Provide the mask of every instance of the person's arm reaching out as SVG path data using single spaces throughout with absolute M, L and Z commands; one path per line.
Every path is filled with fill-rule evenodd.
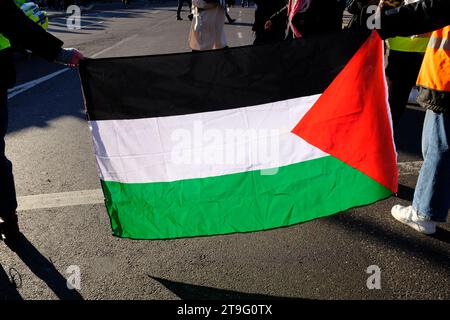
M 410 36 L 430 32 L 441 28 L 450 24 L 450 0 L 421 0 L 421 1 L 411 4 L 398 7 L 399 8 L 391 9 L 384 11 L 382 8 L 381 21 L 381 29 L 377 31 L 383 39 L 389 38 L 395 36 Z

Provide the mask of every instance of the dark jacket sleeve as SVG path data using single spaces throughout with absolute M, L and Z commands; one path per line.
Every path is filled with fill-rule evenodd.
M 2 13 L 2 17 L 0 20 L 0 32 L 14 43 L 16 43 L 22 47 L 28 49 L 37 54 L 50 61 L 54 61 L 61 50 L 63 42 L 52 35 L 30 20 L 15 4 L 13 0 L 0 0 L 0 12 Z
M 398 7 L 394 9 L 388 10 L 381 15 L 381 28 L 379 31 L 380 36 L 384 39 L 395 36 L 408 36 L 425 33 L 440 29 L 450 24 L 450 0 L 421 0 L 421 1 L 408 5 Z

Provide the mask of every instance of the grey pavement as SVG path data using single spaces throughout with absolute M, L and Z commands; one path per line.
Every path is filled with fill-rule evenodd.
M 327 218 L 285 228 L 253 233 L 164 241 L 136 241 L 112 237 L 106 210 L 102 204 L 92 203 L 23 210 L 19 212 L 20 225 L 24 236 L 15 252 L 0 242 L 0 299 L 263 299 L 280 298 L 315 299 L 450 299 L 450 227 L 443 223 L 435 236 L 423 236 L 394 221 L 389 212 L 392 205 L 410 203 L 420 164 L 420 131 L 424 113 L 416 108 L 408 108 L 396 136 L 401 166 L 399 195 L 378 203 Z M 55 194 L 97 190 L 100 186 L 93 155 L 90 132 L 84 116 L 82 95 L 77 70 L 68 70 L 24 91 L 9 100 L 11 120 L 7 143 L 7 153 L 13 162 L 19 199 L 33 195 L 44 198 Z M 64 17 L 51 19 L 50 31 L 64 40 L 67 47 L 77 47 L 90 57 L 127 56 L 189 51 L 187 39 L 190 24 L 188 20 L 176 21 L 175 6 L 138 2 L 126 9 L 117 3 L 106 4 L 104 8 L 84 13 L 82 30 L 67 31 Z M 225 26 L 231 47 L 252 43 L 253 8 L 235 7 L 230 14 L 238 20 L 236 24 Z M 18 56 L 18 86 L 65 69 L 35 57 L 25 58 Z M 381 271 L 381 290 L 368 290 L 366 283 L 368 278 L 367 267 L 377 265 Z M 78 266 L 81 273 L 81 289 L 67 290 L 66 280 L 71 274 L 70 266 Z

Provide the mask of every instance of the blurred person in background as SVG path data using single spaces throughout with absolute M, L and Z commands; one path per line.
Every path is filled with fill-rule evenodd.
M 189 37 L 189 46 L 193 51 L 197 51 L 219 49 L 227 47 L 227 40 L 224 29 L 226 4 L 224 0 L 192 0 L 194 18 L 191 25 L 191 29 Z
M 274 19 L 281 15 L 287 15 L 288 23 L 288 33 L 287 38 L 297 38 L 306 37 L 313 35 L 341 30 L 343 22 L 343 15 L 346 5 L 346 0 L 331 0 L 327 1 L 319 0 L 289 0 L 286 6 L 275 14 L 266 22 L 265 27 L 266 30 L 271 30 Z
M 271 43 L 284 40 L 286 38 L 287 18 L 287 14 L 280 14 L 279 11 L 285 10 L 286 4 L 286 0 L 254 0 L 257 7 L 255 13 L 255 20 L 252 29 L 255 33 L 254 45 Z M 270 20 L 271 28 L 265 28 L 266 22 Z
M 192 1 L 190 0 L 178 0 L 177 16 L 177 20 L 183 20 L 181 16 L 181 11 L 184 3 L 187 3 L 189 8 L 189 12 L 188 17 L 191 22 L 193 18 L 192 9 Z

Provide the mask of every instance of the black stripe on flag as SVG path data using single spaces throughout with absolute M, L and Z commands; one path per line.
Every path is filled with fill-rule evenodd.
M 352 30 L 344 30 L 342 32 L 260 46 L 248 46 L 212 51 L 133 57 L 97 59 L 87 59 L 80 64 L 80 71 L 89 120 L 113 120 L 147 118 L 180 115 L 245 107 L 322 93 L 357 51 L 369 34 Z

